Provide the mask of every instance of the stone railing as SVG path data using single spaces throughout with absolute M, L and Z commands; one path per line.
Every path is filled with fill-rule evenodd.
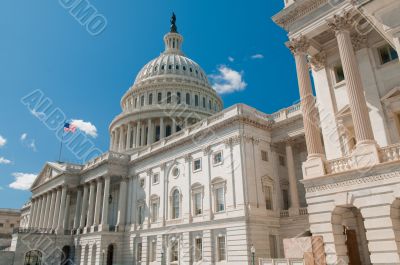
M 308 212 L 307 207 L 303 207 L 299 209 L 299 215 L 308 215 Z
M 384 162 L 389 162 L 396 161 L 400 160 L 400 144 L 394 144 L 396 145 L 392 145 L 385 147 L 383 147 L 380 151 L 381 160 L 384 164 Z
M 351 169 L 352 167 L 352 157 L 349 156 L 341 158 L 327 161 L 326 160 L 326 165 L 325 165 L 327 173 L 330 174 L 344 172 Z
M 280 217 L 289 217 L 289 210 L 281 210 L 280 213 Z
M 298 209 L 299 210 L 296 214 L 296 212 L 292 212 L 292 214 L 290 210 L 281 210 L 280 213 L 280 217 L 287 217 L 295 215 L 300 215 L 300 216 L 304 215 L 308 215 L 308 212 L 307 207 L 303 207 Z
M 272 119 L 276 122 L 282 121 L 286 119 L 290 118 L 297 115 L 301 115 L 302 114 L 301 110 L 301 106 L 300 103 L 299 103 L 286 108 L 282 109 L 270 115 Z
M 287 259 L 281 258 L 275 259 L 265 258 L 260 258 L 259 261 L 259 265 L 303 265 L 305 264 L 303 259 Z
M 86 170 L 87 169 L 92 168 L 98 165 L 104 161 L 113 160 L 127 161 L 129 160 L 129 156 L 125 154 L 118 153 L 110 151 L 109 151 L 87 162 L 82 168 L 82 170 Z

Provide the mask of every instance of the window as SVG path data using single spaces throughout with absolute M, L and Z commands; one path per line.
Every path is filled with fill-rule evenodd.
M 263 151 L 262 149 L 261 153 L 261 157 L 263 161 L 268 161 L 268 155 L 267 151 Z
M 189 105 L 190 105 L 190 94 L 188 93 L 186 93 L 186 104 Z
M 179 65 L 176 65 L 176 70 L 179 70 Z
M 212 106 L 211 100 L 209 100 L 209 108 L 211 111 L 211 104 Z
M 168 68 L 170 71 L 172 69 L 172 65 L 169 65 Z
M 217 240 L 218 254 L 218 261 L 222 261 L 226 260 L 226 245 L 225 236 L 218 236 Z
M 278 258 L 277 249 L 277 240 L 276 235 L 269 235 L 270 254 L 270 257 L 273 258 Z
M 217 188 L 215 191 L 216 201 L 216 212 L 223 212 L 225 210 L 224 193 L 224 189 L 222 186 L 221 188 Z
M 343 69 L 342 65 L 339 65 L 334 67 L 334 73 L 335 75 L 336 83 L 339 83 L 345 80 L 344 72 Z
M 144 208 L 141 204 L 140 207 L 139 205 L 137 209 L 138 215 L 138 224 L 141 225 L 142 225 L 144 221 L 143 210 Z
M 195 105 L 196 107 L 199 106 L 199 99 L 198 95 L 195 95 Z
M 142 243 L 138 243 L 137 246 L 137 254 L 136 252 L 137 261 L 141 262 L 142 260 Z
M 197 262 L 202 260 L 202 238 L 195 238 L 195 261 Z
M 159 175 L 160 174 L 156 173 L 154 175 L 153 173 L 152 180 L 153 185 L 154 184 L 158 184 L 159 182 Z
M 134 108 L 138 108 L 137 107 L 138 98 L 135 98 L 134 101 Z
M 181 104 L 181 93 L 179 92 L 177 92 L 177 104 Z
M 149 103 L 148 101 L 149 105 L 152 105 L 153 101 L 153 95 L 151 92 L 149 95 L 149 100 L 148 98 Z
M 198 193 L 195 193 L 193 198 L 194 202 L 194 215 L 197 216 L 202 214 L 202 195 L 199 191 Z
M 180 217 L 180 194 L 178 190 L 177 189 L 173 191 L 172 198 L 172 219 L 176 219 Z
M 183 66 L 183 70 L 186 71 L 186 66 Z
M 0 223 L 0 227 L 4 227 L 4 224 L 2 223 Z
M 159 212 L 158 200 L 153 200 L 152 204 L 151 205 L 151 220 L 152 222 L 156 222 L 158 219 L 158 210 Z
M 167 103 L 171 103 L 171 92 L 167 92 Z
M 166 127 L 166 134 L 165 132 L 166 137 L 170 136 L 172 131 L 171 132 L 171 127 L 172 126 L 168 125 Z
M 180 172 L 179 169 L 180 168 L 174 167 L 172 171 L 173 178 L 174 177 L 178 177 Z
M 269 186 L 264 186 L 263 189 L 265 200 L 266 208 L 267 210 L 271 210 L 273 209 L 272 204 L 272 188 Z
M 155 239 L 154 238 L 151 242 L 150 251 L 150 262 L 155 262 L 156 260 L 156 253 L 157 243 Z
M 283 191 L 282 189 L 283 202 L 283 206 L 284 210 L 290 209 L 289 208 L 289 199 L 288 190 L 284 189 Z
M 202 170 L 201 169 L 201 158 L 197 159 L 196 158 L 193 162 L 193 170 L 194 172 Z
M 398 59 L 398 55 L 396 51 L 388 44 L 385 45 L 378 48 L 378 52 L 380 57 L 380 62 L 382 65 L 395 60 Z
M 159 92 L 157 97 L 158 103 L 159 104 L 161 104 L 162 100 L 162 94 L 163 93 Z
M 10 228 L 14 228 L 14 224 L 10 224 Z
M 144 188 L 145 186 L 145 180 L 146 179 L 142 178 L 139 180 L 139 184 L 141 188 Z
M 285 166 L 285 160 L 284 156 L 279 155 L 279 162 L 280 166 Z
M 170 262 L 178 262 L 179 258 L 179 256 L 178 243 L 176 239 L 174 242 L 172 242 L 170 254 L 171 255 L 170 258 Z
M 144 105 L 145 98 L 143 94 L 141 97 L 141 106 L 145 106 Z
M 213 164 L 216 165 L 221 164 L 222 162 L 222 151 L 220 151 L 216 153 L 213 156 Z

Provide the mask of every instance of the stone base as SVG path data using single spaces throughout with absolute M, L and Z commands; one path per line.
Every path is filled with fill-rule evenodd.
M 289 208 L 288 213 L 289 211 L 289 216 L 298 216 L 299 214 L 299 208 Z
M 309 157 L 302 165 L 303 177 L 304 179 L 308 179 L 318 177 L 325 175 L 326 171 L 325 173 L 324 158 L 322 157 Z
M 109 225 L 99 225 L 98 227 L 98 231 L 109 231 Z
M 363 169 L 368 170 L 380 162 L 378 150 L 378 147 L 375 142 L 369 142 L 367 143 L 362 143 L 358 144 L 352 153 L 352 155 L 353 165 L 358 169 Z

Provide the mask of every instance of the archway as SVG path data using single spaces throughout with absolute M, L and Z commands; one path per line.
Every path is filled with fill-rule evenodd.
M 88 259 L 89 249 L 89 245 L 86 245 L 84 251 L 83 264 L 81 265 L 88 265 Z
M 96 264 L 96 260 L 97 254 L 96 256 L 97 248 L 95 243 L 92 247 L 91 256 L 91 265 L 95 265 Z
M 360 211 L 355 207 L 339 206 L 334 209 L 332 216 L 332 222 L 335 246 L 337 258 L 337 263 L 347 263 L 350 265 L 366 265 L 371 264 L 370 257 L 370 253 L 368 247 L 368 242 L 366 236 L 366 231 L 364 225 L 364 221 Z
M 24 265 L 41 265 L 42 263 L 42 253 L 38 250 L 32 250 L 28 252 L 25 255 L 24 261 Z
M 107 249 L 107 256 L 106 265 L 113 265 L 114 252 L 114 248 L 113 244 L 110 244 Z
M 391 207 L 390 215 L 392 223 L 392 227 L 394 232 L 396 244 L 397 246 L 397 252 L 400 257 L 400 199 L 396 199 L 393 203 Z
M 71 250 L 70 246 L 67 246 L 67 245 L 62 248 L 61 263 L 59 264 L 64 265 L 72 265 L 73 263 L 71 256 Z

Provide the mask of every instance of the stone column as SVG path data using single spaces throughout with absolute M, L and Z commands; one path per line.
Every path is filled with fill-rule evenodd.
M 279 171 L 279 156 L 277 152 L 277 147 L 272 145 L 271 146 L 271 154 L 272 172 L 275 185 L 274 186 L 274 193 L 273 208 L 279 213 L 282 208 L 282 204 L 281 203 L 282 199 L 282 195 L 280 182 Z
M 119 152 L 123 152 L 124 150 L 124 128 L 122 124 L 119 129 L 120 130 L 119 141 L 119 145 L 118 150 Z
M 37 227 L 42 228 L 43 228 L 44 218 L 45 214 L 46 202 L 46 197 L 47 196 L 43 195 L 41 197 L 41 206 L 40 213 L 39 226 Z
M 172 125 L 171 132 L 172 134 L 176 133 L 176 118 L 174 117 L 172 117 Z
M 286 143 L 286 155 L 288 174 L 289 182 L 290 196 L 290 200 L 291 204 L 289 210 L 293 212 L 293 214 L 298 213 L 298 209 L 300 208 L 299 198 L 298 191 L 297 182 L 297 178 L 295 172 L 295 167 L 292 147 L 293 143 L 290 139 Z
M 108 199 L 109 201 L 110 183 L 110 177 L 108 176 L 107 175 L 104 179 L 104 183 L 103 202 L 102 210 L 101 229 L 103 231 L 107 231 L 109 227 L 108 226 L 108 208 L 109 204 Z
M 51 191 L 51 200 L 50 209 L 47 222 L 47 228 L 51 229 L 52 227 L 52 220 L 54 216 L 54 212 L 56 196 L 56 192 L 55 191 Z
M 186 155 L 185 158 L 185 177 L 183 180 L 182 187 L 187 187 L 183 190 L 182 191 L 183 195 L 182 193 L 183 198 L 185 198 L 182 203 L 182 214 L 185 223 L 188 222 L 192 222 L 192 209 L 191 204 L 192 206 L 191 177 L 191 173 L 192 169 L 191 165 L 193 160 L 191 155 Z
M 122 178 L 120 183 L 119 196 L 118 208 L 117 223 L 118 230 L 123 229 L 125 224 L 126 214 L 126 200 L 127 182 L 127 178 Z
M 147 145 L 146 144 L 145 139 L 146 141 L 146 134 L 145 136 L 146 132 L 146 127 L 144 123 L 141 127 L 141 139 L 140 143 L 141 141 L 140 145 L 143 146 Z
M 131 123 L 128 123 L 127 128 L 126 146 L 125 149 L 127 150 L 131 148 L 131 144 L 130 146 L 131 140 L 131 132 L 132 128 Z
M 88 185 L 84 185 L 83 192 L 82 206 L 80 218 L 80 223 L 79 228 L 82 229 L 85 227 L 86 215 L 87 215 L 88 197 Z
M 102 179 L 98 179 L 97 182 L 96 196 L 95 209 L 94 220 L 93 224 L 96 226 L 99 225 L 100 221 L 101 204 L 102 194 Z
M 148 125 L 147 140 L 147 145 L 149 145 L 153 143 L 152 134 L 152 120 L 150 119 L 148 119 Z
M 93 180 L 90 184 L 89 198 L 88 211 L 88 216 L 86 226 L 87 231 L 93 224 L 94 212 L 95 194 L 95 183 Z
M 63 229 L 65 230 L 69 230 L 69 219 L 70 203 L 71 197 L 70 193 L 67 192 L 65 203 L 65 208 L 63 220 Z
M 113 130 L 110 134 L 110 148 L 109 146 L 110 150 L 114 150 L 114 134 Z
M 132 143 L 132 147 L 135 148 L 136 148 L 136 137 L 137 125 L 135 124 L 133 124 L 132 129 L 132 140 L 131 138 Z
M 164 119 L 162 116 L 160 119 L 160 140 L 164 138 L 165 138 L 165 128 Z
M 320 132 L 318 116 L 316 111 L 315 100 L 313 95 L 311 81 L 306 53 L 310 45 L 308 41 L 305 37 L 302 36 L 289 42 L 288 46 L 294 55 L 295 59 L 301 103 L 301 107 L 303 115 L 303 120 L 308 156 L 307 162 L 303 163 L 303 174 L 305 178 L 320 176 L 325 174 L 324 163 L 325 157 Z
M 57 228 L 59 215 L 60 208 L 61 192 L 60 188 L 57 188 L 56 195 L 56 199 L 54 212 L 52 224 L 52 229 L 55 230 Z
M 82 201 L 82 191 L 78 186 L 77 194 L 76 207 L 75 211 L 74 222 L 73 229 L 75 230 L 79 228 L 79 220 L 81 207 Z
M 36 200 L 36 206 L 35 210 L 34 219 L 33 226 L 36 228 L 38 228 L 38 224 L 40 216 L 40 197 L 38 197 L 34 200 Z
M 136 129 L 137 127 L 136 134 L 136 147 L 140 147 L 141 142 L 140 141 L 141 124 L 141 123 L 139 120 L 137 123 Z
M 51 195 L 50 193 L 46 193 L 45 198 L 45 204 L 44 215 L 42 224 L 42 228 L 47 228 L 48 216 L 50 207 L 50 203 Z
M 33 226 L 35 215 L 36 206 L 36 202 L 35 199 L 32 198 L 31 201 L 31 208 L 30 215 L 29 219 L 28 228 L 32 228 Z
M 67 190 L 67 186 L 63 186 L 61 192 L 60 210 L 59 213 L 57 229 L 56 234 L 61 233 L 63 230 L 63 226 L 65 214 L 66 202 Z

